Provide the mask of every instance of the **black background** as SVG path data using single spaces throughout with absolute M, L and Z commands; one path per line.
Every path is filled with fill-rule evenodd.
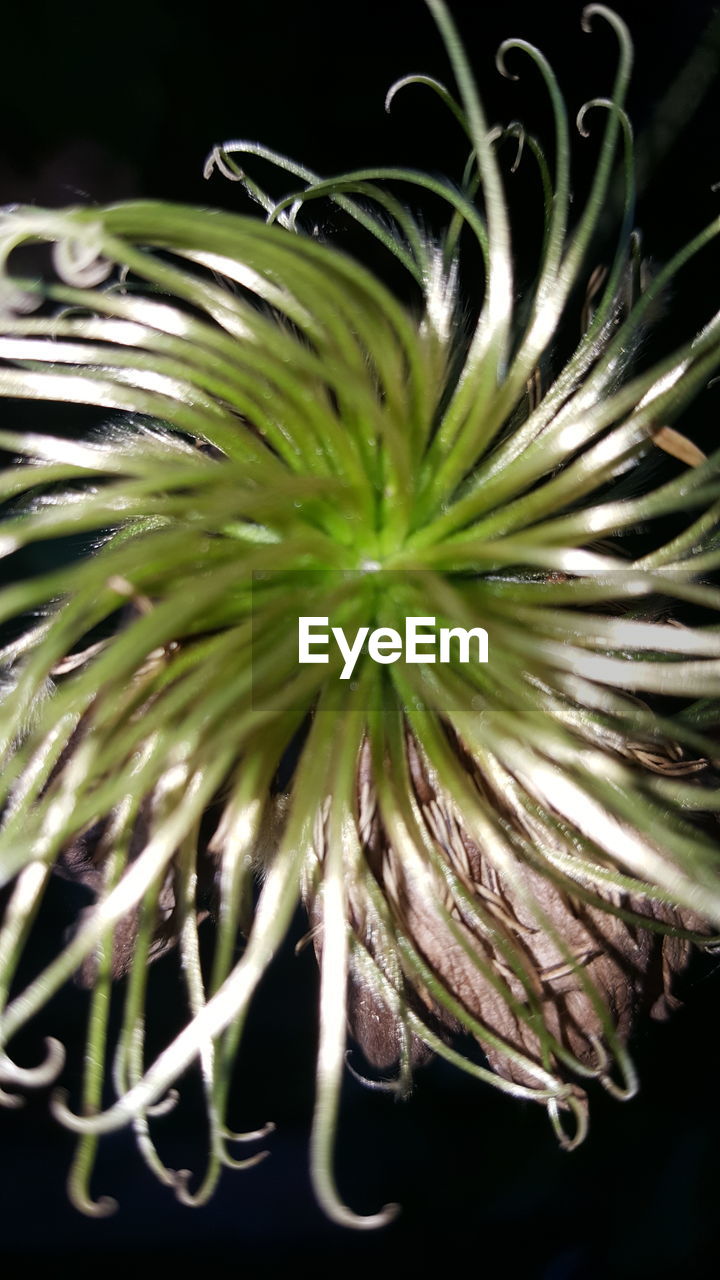
M 237 1085 L 236 1126 L 276 1121 L 269 1160 L 248 1173 L 226 1173 L 215 1200 L 203 1210 L 182 1209 L 146 1172 L 125 1133 L 104 1141 L 95 1185 L 121 1201 L 116 1217 L 90 1222 L 68 1208 L 62 1181 L 73 1143 L 47 1116 L 46 1098 L 32 1099 L 23 1113 L 0 1113 L 0 1255 L 61 1261 L 109 1259 L 156 1266 L 184 1260 L 196 1267 L 237 1266 L 248 1277 L 309 1265 L 426 1271 L 433 1246 L 447 1265 L 555 1280 L 598 1276 L 695 1276 L 712 1264 L 718 1237 L 715 1219 L 720 1112 L 716 1102 L 718 975 L 711 961 L 696 960 L 681 989 L 686 1006 L 669 1025 L 640 1027 L 633 1047 L 643 1086 L 638 1098 L 624 1106 L 594 1091 L 589 1139 L 574 1155 L 560 1153 L 541 1108 L 515 1103 L 438 1063 L 420 1071 L 412 1100 L 400 1105 L 349 1080 L 337 1151 L 340 1186 L 353 1207 L 369 1213 L 390 1199 L 404 1206 L 399 1221 L 379 1235 L 351 1234 L 327 1224 L 314 1202 L 307 1177 L 307 1138 L 311 1111 L 316 981 L 312 955 L 286 949 L 265 984 L 250 1024 Z M 395 78 L 413 69 L 448 78 L 445 58 L 424 3 L 309 4 L 235 5 L 226 13 L 211 2 L 186 11 L 158 0 L 126 0 L 122 7 L 19 5 L 3 17 L 3 73 L 0 88 L 0 202 L 55 204 L 155 196 L 249 212 L 238 186 L 202 178 L 203 161 L 212 144 L 233 137 L 258 139 L 327 174 L 366 164 L 400 163 L 458 175 L 465 151 L 434 97 L 420 89 L 406 90 L 389 117 L 383 113 L 384 92 Z M 497 4 L 455 0 L 453 7 L 492 120 L 525 119 L 547 137 L 550 123 L 536 76 L 527 64 L 520 85 L 500 80 L 492 62 L 499 40 L 514 33 L 537 42 L 556 65 L 570 108 L 609 90 L 614 67 L 612 38 L 599 22 L 592 37 L 580 31 L 581 4 L 567 0 L 551 5 L 520 0 Z M 638 214 L 648 253 L 660 262 L 719 212 L 718 94 L 715 88 L 659 163 L 641 195 Z M 637 65 L 628 106 L 639 135 L 716 10 L 705 0 L 617 0 L 637 40 Z M 685 336 L 718 306 L 718 278 L 706 257 L 676 288 L 668 304 L 666 332 Z M 179 1115 L 166 1122 L 168 1164 L 202 1164 L 202 1112 L 191 1090 Z M 73 990 L 54 1003 L 45 1025 L 73 1045 L 68 1083 L 76 1080 L 83 998 Z M 155 967 L 154 997 L 159 1036 L 181 1016 L 173 957 Z M 524 177 L 518 173 L 515 199 L 521 254 L 539 210 L 525 201 Z M 357 247 L 340 217 L 317 206 L 317 219 L 328 240 Z M 43 947 L 51 948 L 67 904 L 58 888 L 46 914 Z M 577 143 L 576 185 L 581 193 L 595 154 L 593 140 Z M 713 431 L 716 414 L 710 391 L 696 410 L 699 435 Z M 392 269 L 369 249 L 365 257 L 394 280 Z M 290 188 L 284 178 L 267 178 L 278 195 Z

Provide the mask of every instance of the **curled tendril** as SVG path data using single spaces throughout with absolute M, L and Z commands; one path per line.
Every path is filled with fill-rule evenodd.
M 609 1074 L 608 1069 L 611 1065 L 611 1057 L 606 1047 L 598 1036 L 592 1033 L 588 1037 L 596 1055 L 596 1063 L 591 1074 L 598 1080 L 607 1093 L 618 1101 L 628 1101 L 636 1095 L 639 1086 L 637 1074 L 630 1058 L 622 1046 L 612 1044 L 616 1064 L 620 1067 L 623 1077 L 623 1084 L 618 1084 Z
M 130 1124 L 133 1118 L 133 1113 L 124 1109 L 120 1103 L 113 1108 L 113 1118 L 116 1122 L 111 1126 L 103 1122 L 105 1117 L 82 1116 L 73 1111 L 69 1104 L 69 1091 L 63 1088 L 59 1088 L 54 1090 L 50 1098 L 50 1110 L 53 1115 L 63 1126 L 80 1135 L 93 1135 L 97 1133 L 109 1131 L 113 1128 L 118 1129 Z
M 581 136 L 588 139 L 590 132 L 585 126 L 585 117 L 591 109 L 598 107 L 611 111 L 617 116 L 630 139 L 632 139 L 632 126 L 626 111 L 616 102 L 608 98 L 596 97 L 585 102 L 578 111 L 576 118 L 576 126 Z
M 596 1061 L 595 1074 L 599 1077 L 607 1073 L 607 1069 L 610 1064 L 610 1056 L 606 1048 L 599 1037 L 595 1034 L 591 1033 L 588 1038 L 596 1054 Z
M 195 1192 L 190 1190 L 190 1182 L 195 1175 L 192 1170 L 182 1169 L 174 1173 L 173 1180 L 173 1188 L 177 1201 L 187 1207 L 200 1207 L 207 1203 L 214 1192 L 218 1177 L 213 1169 L 211 1178 L 205 1177 Z M 251 1156 L 241 1159 L 233 1159 L 224 1152 L 218 1164 L 236 1171 L 246 1171 L 258 1166 L 270 1155 L 269 1151 L 263 1150 Z
M 116 1199 L 108 1195 L 102 1195 L 97 1199 L 93 1199 L 87 1191 L 68 1183 L 68 1196 L 71 1202 L 78 1211 L 91 1218 L 100 1219 L 112 1216 L 117 1212 L 119 1205 Z
M 208 180 L 216 170 L 229 181 L 236 182 L 244 181 L 246 175 L 242 169 L 231 161 L 229 151 L 232 143 L 215 146 L 206 158 L 203 168 L 203 178 Z
M 98 1139 L 91 1137 L 82 1139 L 78 1147 L 67 1181 L 67 1190 L 70 1201 L 81 1213 L 94 1218 L 105 1218 L 113 1215 L 118 1210 L 118 1202 L 112 1197 L 104 1194 L 96 1198 L 92 1195 L 90 1187 Z
M 43 1088 L 53 1083 L 61 1072 L 65 1061 L 65 1051 L 63 1046 L 58 1040 L 49 1037 L 45 1039 L 46 1055 L 44 1061 L 36 1067 L 30 1068 L 19 1067 L 4 1053 L 0 1054 L 0 1082 L 22 1086 Z
M 421 85 L 429 88 L 434 91 L 460 124 L 464 132 L 469 136 L 467 117 L 459 103 L 443 83 L 433 77 L 415 74 L 403 77 L 393 83 L 386 95 L 384 106 L 385 111 L 389 113 L 395 97 L 400 90 L 411 85 Z
M 42 305 L 43 298 L 40 290 L 34 291 L 31 282 L 23 282 L 8 276 L 3 273 L 0 277 L 0 316 L 6 317 L 30 315 Z
M 274 1122 L 270 1121 L 257 1129 L 244 1132 L 234 1132 L 225 1126 L 221 1126 L 220 1133 L 224 1140 L 234 1143 L 243 1143 L 255 1141 L 261 1141 L 276 1131 L 276 1126 Z
M 527 131 L 520 121 L 511 121 L 506 127 L 498 126 L 489 132 L 489 139 L 493 141 L 500 141 L 514 137 L 517 141 L 517 147 L 515 157 L 510 167 L 510 172 L 514 174 L 519 169 L 528 139 Z
M 353 1065 L 350 1059 L 352 1050 L 347 1050 L 345 1058 L 345 1064 L 351 1075 L 364 1087 L 371 1091 L 388 1093 L 402 1096 L 405 1090 L 402 1080 L 377 1080 L 369 1078 L 357 1070 Z
M 599 1076 L 600 1083 L 609 1095 L 620 1101 L 627 1101 L 636 1096 L 639 1086 L 638 1076 L 629 1058 L 624 1055 L 621 1064 L 625 1077 L 625 1084 L 619 1084 L 610 1077 L 604 1074 Z
M 23 1095 L 12 1093 L 0 1088 L 0 1106 L 12 1110 L 16 1110 L 21 1108 L 26 1104 L 26 1100 Z
M 107 280 L 113 270 L 113 263 L 100 254 L 91 239 L 82 241 L 69 237 L 59 240 L 53 247 L 53 263 L 61 279 L 67 283 L 79 288 L 93 288 Z
M 176 1088 L 172 1088 L 168 1092 L 166 1096 L 147 1108 L 145 1113 L 148 1117 L 155 1118 L 164 1116 L 170 1114 L 176 1107 L 180 1097 L 179 1092 Z
M 515 48 L 527 48 L 525 42 L 518 42 L 513 39 L 509 39 L 502 42 L 497 51 L 495 58 L 497 70 L 502 77 L 514 82 L 518 82 L 520 77 L 517 73 L 513 73 L 508 70 L 506 62 L 506 55 L 509 50 Z
M 561 1102 L 555 1098 L 549 1100 L 547 1104 L 548 1115 L 560 1146 L 564 1151 L 571 1152 L 582 1144 L 587 1136 L 589 1125 L 589 1109 L 586 1100 L 579 1098 L 573 1094 L 569 1094 Z M 575 1122 L 575 1132 L 568 1135 L 562 1121 L 561 1107 L 564 1112 L 569 1110 L 573 1115 Z
M 581 25 L 583 32 L 592 34 L 592 20 L 596 15 L 602 17 L 615 30 L 624 53 L 632 55 L 632 43 L 627 26 L 621 17 L 613 10 L 602 4 L 592 3 L 584 7 L 581 17 Z

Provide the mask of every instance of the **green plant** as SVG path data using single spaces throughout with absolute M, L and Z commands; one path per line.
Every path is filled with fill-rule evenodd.
M 340 1202 L 331 1168 L 348 1024 L 380 1071 L 399 1063 L 396 1089 L 407 1090 L 414 1063 L 430 1049 L 511 1094 L 543 1102 L 565 1146 L 584 1137 L 588 1078 L 625 1097 L 637 1087 L 626 1045 L 637 1012 L 671 1004 L 670 978 L 720 915 L 717 852 L 694 818 L 720 807 L 711 769 L 720 685 L 720 640 L 715 624 L 676 625 L 667 602 L 717 611 L 718 465 L 668 425 L 720 366 L 720 315 L 653 367 L 633 365 L 649 314 L 674 274 L 720 232 L 720 219 L 700 233 L 643 289 L 634 216 L 633 138 L 623 105 L 632 57 L 625 23 L 604 5 L 589 5 L 584 20 L 608 22 L 619 41 L 613 96 L 586 104 L 607 117 L 586 207 L 569 230 L 570 133 L 557 80 L 540 51 L 520 40 L 507 41 L 501 58 L 529 57 L 545 82 L 555 117 L 554 163 L 520 127 L 489 132 L 462 46 L 441 0 L 428 0 L 452 63 L 460 97 L 424 76 L 467 134 L 471 154 L 460 185 L 399 169 L 356 172 L 326 181 L 261 147 L 229 142 L 211 158 L 261 203 L 270 222 L 152 202 L 67 210 L 11 209 L 0 222 L 3 263 L 25 241 L 51 241 L 59 282 L 38 283 L 7 274 L 0 389 L 5 396 L 96 405 L 125 415 L 87 440 L 3 431 L 0 444 L 23 458 L 0 476 L 5 508 L 0 547 L 7 557 L 42 541 L 92 534 L 93 552 L 3 589 L 0 619 L 15 626 L 4 648 L 1 870 L 9 896 L 0 944 L 3 1046 L 77 970 L 92 989 L 81 1115 L 55 1094 L 53 1111 L 80 1136 L 69 1187 L 74 1202 L 91 1214 L 111 1207 L 88 1190 L 98 1135 L 132 1123 L 144 1158 L 186 1203 L 202 1203 L 228 1164 L 227 1089 L 247 1007 L 301 900 L 308 910 L 321 967 L 320 1032 L 311 1166 L 320 1203 L 341 1224 L 378 1226 L 392 1210 L 360 1220 Z M 299 614 L 326 616 L 349 628 L 411 614 L 489 629 L 488 666 L 378 667 L 364 659 L 353 682 L 339 682 L 337 666 L 299 668 L 295 624 Z M 211 1127 L 211 1158 L 198 1190 L 160 1161 L 147 1121 L 194 1061 L 200 1061 Z M 98 900 L 47 970 L 8 1000 L 15 970 L 54 865 L 95 886 Z M 536 166 L 545 212 L 539 268 L 530 298 L 519 306 L 498 143 L 519 135 Z M 422 304 L 407 308 L 362 266 L 300 231 L 307 201 L 334 199 L 405 266 Z M 590 295 L 582 340 L 553 377 L 548 354 L 581 277 L 620 152 L 625 198 L 613 261 Z M 177 941 L 190 1011 L 186 1028 L 149 1067 L 143 1052 L 147 959 Z M 445 236 L 431 238 L 386 184 L 411 182 L 449 204 Z M 275 204 L 232 158 L 252 152 L 279 164 L 303 186 Z M 123 1026 L 111 1060 L 116 1101 L 105 1107 L 108 999 L 113 976 L 128 971 Z M 198 880 L 215 877 L 216 948 L 210 974 L 200 966 Z M 31 1069 L 0 1059 L 5 1095 L 56 1079 L 63 1051 L 51 1044 L 46 1064 Z M 642 462 L 660 446 L 684 462 L 679 477 L 658 484 Z M 653 533 L 652 549 L 630 560 L 621 535 L 645 521 Z M 302 742 L 288 795 L 273 786 L 279 765 L 298 736 Z M 459 1029 L 477 1038 L 490 1066 L 465 1058 L 451 1042 Z M 482 259 L 485 278 L 464 280 L 465 259 Z M 689 513 L 683 530 L 666 535 L 663 520 Z M 477 313 L 469 328 L 460 318 L 466 296 Z

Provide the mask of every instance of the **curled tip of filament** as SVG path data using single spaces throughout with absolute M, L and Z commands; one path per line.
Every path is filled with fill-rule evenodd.
M 186 1207 L 194 1208 L 203 1207 L 209 1200 L 216 1184 L 217 1167 L 215 1167 L 215 1173 L 211 1176 L 204 1179 L 195 1192 L 191 1191 L 189 1185 L 193 1175 L 192 1170 L 184 1169 L 172 1172 L 171 1186 L 178 1202 Z M 269 1153 L 263 1151 L 254 1156 L 242 1161 L 235 1161 L 226 1156 L 221 1159 L 221 1163 L 227 1167 L 237 1170 L 249 1169 L 260 1163 Z
M 213 149 L 206 158 L 203 167 L 202 173 L 205 180 L 208 180 L 212 175 L 217 165 L 218 159 L 218 148 L 213 148 Z
M 145 1114 L 149 1117 L 158 1117 L 163 1116 L 171 1112 L 177 1104 L 180 1095 L 177 1089 L 172 1088 L 168 1092 L 166 1096 L 147 1108 Z
M 243 1133 L 236 1133 L 225 1127 L 220 1131 L 222 1136 L 226 1141 L 243 1143 L 258 1140 L 262 1140 L 276 1130 L 276 1126 L 274 1122 L 268 1122 L 263 1126 L 256 1130 Z
M 116 1213 L 119 1206 L 117 1200 L 110 1196 L 100 1196 L 96 1201 L 88 1195 L 82 1194 L 70 1190 L 68 1194 L 71 1202 L 77 1210 L 86 1216 L 98 1219 L 108 1217 Z
M 589 131 L 585 125 L 585 118 L 589 110 L 594 107 L 603 107 L 615 113 L 620 120 L 629 137 L 632 138 L 632 129 L 626 113 L 620 105 L 609 98 L 598 97 L 587 101 L 582 105 L 576 116 L 576 125 L 581 137 L 589 137 Z
M 636 1095 L 638 1087 L 637 1081 L 631 1078 L 627 1079 L 626 1084 L 619 1084 L 610 1077 L 607 1073 L 603 1073 L 598 1078 L 604 1089 L 614 1098 L 619 1101 L 628 1101 Z
M 19 316 L 28 315 L 39 308 L 42 302 L 41 296 L 23 288 L 18 280 L 7 277 L 0 280 L 0 315 Z
M 507 127 L 506 132 L 510 135 L 516 134 L 517 138 L 517 149 L 515 158 L 511 166 L 511 172 L 514 173 L 518 170 L 524 151 L 526 136 L 527 136 L 525 128 L 520 122 L 513 121 Z
M 76 1133 L 85 1134 L 92 1133 L 97 1124 L 97 1115 L 80 1116 L 71 1109 L 68 1103 L 68 1090 L 58 1088 L 52 1093 L 49 1103 L 49 1108 L 52 1115 L 65 1127 Z
M 404 76 L 393 83 L 387 91 L 384 103 L 384 109 L 386 113 L 390 112 L 392 103 L 399 90 L 406 86 L 415 82 L 415 76 Z
M 489 144 L 501 141 L 508 137 L 516 136 L 518 145 L 515 158 L 510 169 L 511 173 L 515 173 L 521 161 L 524 150 L 527 133 L 521 122 L 513 121 L 506 126 L 495 126 L 487 133 L 487 140 Z
M 226 1151 L 221 1159 L 224 1166 L 233 1170 L 248 1170 L 258 1165 L 270 1156 L 270 1152 L 265 1149 L 253 1155 L 242 1159 L 237 1159 L 230 1156 Z
M 107 279 L 113 269 L 112 262 L 101 256 L 93 245 L 68 238 L 55 243 L 52 250 L 53 264 L 61 279 L 72 286 L 80 288 L 93 288 Z
M 348 1070 L 353 1077 L 364 1087 L 377 1092 L 398 1093 L 402 1092 L 402 1086 L 399 1080 L 374 1080 L 365 1076 L 356 1069 L 352 1064 L 350 1060 L 350 1049 L 345 1054 L 345 1063 Z
M 208 180 L 216 169 L 224 177 L 230 181 L 243 181 L 245 177 L 244 171 L 238 166 L 232 166 L 227 159 L 227 154 L 223 147 L 216 146 L 209 154 L 205 161 L 203 169 L 203 177 Z
M 68 1096 L 68 1091 L 64 1089 L 56 1089 L 51 1096 L 49 1103 L 49 1107 L 51 1114 L 63 1124 L 71 1128 L 76 1128 L 76 1123 L 79 1118 L 71 1110 L 67 1102 Z
M 586 1097 L 583 1093 L 567 1094 L 560 1100 L 556 1097 L 548 1100 L 547 1108 L 551 1123 L 559 1144 L 562 1149 L 569 1152 L 580 1146 L 586 1138 L 589 1127 L 589 1111 Z M 563 1110 L 572 1112 L 575 1120 L 575 1132 L 569 1135 L 564 1127 L 561 1116 L 559 1102 L 562 1101 Z
M 189 1183 L 192 1176 L 192 1171 L 188 1169 L 183 1169 L 172 1172 L 172 1188 L 178 1201 L 187 1207 L 199 1207 L 201 1203 L 189 1190 Z
M 583 9 L 581 17 L 581 28 L 586 33 L 591 33 L 592 29 L 592 20 L 594 16 L 599 13 L 603 13 L 603 6 L 596 4 L 589 4 Z
M 506 65 L 506 53 L 511 49 L 517 47 L 515 40 L 509 39 L 502 42 L 497 51 L 495 59 L 497 70 L 503 77 L 512 81 L 518 81 L 520 77 L 517 74 L 509 72 Z
M 581 26 L 583 31 L 589 34 L 592 30 L 592 20 L 594 16 L 599 15 L 613 28 L 621 44 L 629 53 L 631 49 L 631 42 L 627 25 L 617 12 L 602 4 L 593 3 L 586 6 L 581 17 Z
M 4 1053 L 0 1054 L 0 1082 L 19 1085 L 45 1087 L 56 1079 L 64 1064 L 65 1058 L 65 1051 L 63 1046 L 58 1040 L 49 1037 L 45 1041 L 45 1048 L 46 1052 L 44 1061 L 34 1068 L 23 1068 L 18 1066 Z
M 396 1203 L 389 1203 L 376 1213 L 367 1215 L 361 1215 L 354 1212 L 334 1196 L 330 1198 L 322 1194 L 319 1199 L 322 1206 L 329 1218 L 338 1225 L 358 1230 L 364 1230 L 373 1231 L 388 1225 L 401 1213 L 401 1206 Z
M 377 1213 L 366 1217 L 352 1214 L 352 1225 L 357 1228 L 363 1229 L 374 1230 L 387 1225 L 397 1218 L 401 1212 L 401 1208 L 400 1204 L 391 1202 L 387 1204 Z
M 9 1109 L 19 1109 L 25 1105 L 26 1100 L 22 1095 L 8 1092 L 0 1088 L 0 1106 Z
M 590 130 L 586 127 L 585 120 L 588 113 L 594 106 L 603 105 L 610 105 L 605 100 L 597 99 L 593 99 L 584 103 L 580 108 L 576 117 L 576 126 L 580 136 L 586 138 L 590 136 Z
M 608 1052 L 599 1037 L 591 1032 L 588 1037 L 596 1055 L 596 1065 L 593 1069 L 595 1075 L 600 1079 L 607 1076 L 607 1069 L 610 1063 Z

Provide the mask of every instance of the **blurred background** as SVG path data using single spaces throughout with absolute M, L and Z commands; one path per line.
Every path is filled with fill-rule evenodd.
M 225 1174 L 218 1194 L 206 1209 L 183 1209 L 145 1170 L 127 1133 L 103 1140 L 94 1186 L 121 1203 L 116 1216 L 94 1222 L 69 1207 L 63 1186 L 73 1139 L 48 1118 L 46 1095 L 30 1099 L 22 1112 L 0 1111 L 0 1258 L 53 1263 L 113 1260 L 161 1266 L 181 1260 L 204 1268 L 233 1263 L 251 1278 L 303 1265 L 340 1266 L 346 1275 L 389 1264 L 426 1272 L 432 1245 L 449 1266 L 496 1267 L 533 1279 L 698 1276 L 717 1257 L 718 1043 L 716 1032 L 720 978 L 718 960 L 696 957 L 678 992 L 685 1005 L 669 1024 L 639 1026 L 632 1048 L 643 1086 L 637 1099 L 623 1105 L 593 1090 L 590 1137 L 573 1155 L 559 1151 L 542 1108 L 511 1101 L 438 1062 L 421 1069 L 408 1103 L 363 1089 L 349 1074 L 338 1146 L 338 1184 L 353 1208 L 371 1213 L 390 1200 L 403 1205 L 398 1221 L 379 1234 L 351 1234 L 326 1223 L 308 1185 L 307 1154 L 312 1101 L 317 979 L 312 953 L 292 951 L 305 926 L 301 921 L 256 1001 L 236 1082 L 235 1128 L 276 1122 L 268 1159 L 252 1171 Z M 3 73 L 0 82 L 0 202 L 56 206 L 149 196 L 253 213 L 239 186 L 201 174 L 211 146 L 231 138 L 257 139 L 326 175 L 365 165 L 398 163 L 460 178 L 466 147 L 436 98 L 426 90 L 411 87 L 384 114 L 384 94 L 394 79 L 413 70 L 448 78 L 445 56 L 423 1 L 257 5 L 240 0 L 227 11 L 211 0 L 185 12 L 161 0 L 126 0 L 122 7 L 15 5 L 3 15 Z M 636 40 L 636 67 L 628 105 L 639 139 L 642 182 L 637 219 L 650 260 L 661 263 L 720 212 L 720 162 L 717 72 L 720 44 L 718 6 L 703 0 L 616 0 Z M 552 121 L 537 73 L 518 57 L 519 83 L 500 79 L 493 62 L 499 40 L 515 34 L 539 44 L 558 72 L 572 115 L 587 98 L 609 93 L 616 63 L 613 36 L 599 20 L 592 35 L 582 34 L 577 0 L 455 1 L 452 5 L 492 123 L 520 118 L 549 143 Z M 683 340 L 719 307 L 718 255 L 694 263 L 665 302 L 662 345 Z M 189 1083 L 181 1107 L 155 1130 L 169 1166 L 201 1169 L 204 1147 L 201 1099 Z M 26 1037 L 27 1062 L 39 1055 L 42 1034 L 56 1034 L 71 1047 L 66 1082 L 73 1089 L 81 1062 L 84 995 L 71 989 L 54 1002 L 41 1028 Z M 533 174 L 521 169 L 506 179 L 515 212 L 521 285 L 541 216 Z M 153 967 L 152 988 L 158 1044 L 184 1017 L 174 956 Z M 395 285 L 395 268 L 332 210 L 317 203 L 312 210 L 321 237 L 355 251 Z M 57 884 L 47 904 L 32 966 L 58 942 L 82 893 Z M 683 426 L 700 444 L 715 436 L 719 388 L 704 393 Z M 598 117 L 592 138 L 576 141 L 574 179 L 579 207 L 597 153 Z M 5 405 L 2 421 L 44 426 L 45 409 Z M 291 182 L 256 165 L 248 169 L 280 196 L 293 188 Z M 429 200 L 422 205 L 431 228 L 441 213 Z

